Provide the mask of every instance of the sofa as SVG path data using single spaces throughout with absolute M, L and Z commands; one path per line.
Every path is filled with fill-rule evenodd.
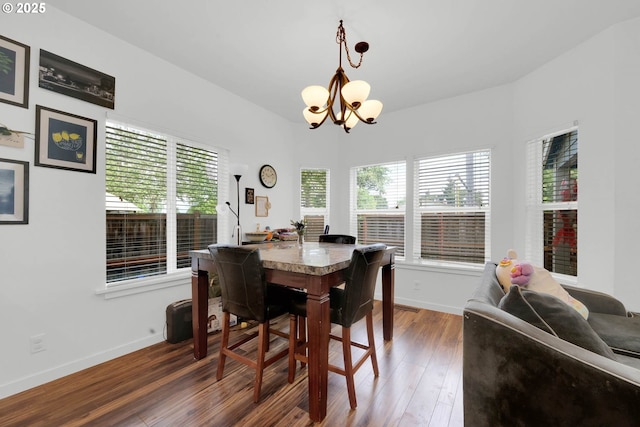
M 463 397 L 465 425 L 474 427 L 491 426 L 640 426 L 640 317 L 628 312 L 622 302 L 606 294 L 563 285 L 570 295 L 588 307 L 589 313 L 587 320 L 560 307 L 546 310 L 555 304 L 552 296 L 542 297 L 544 306 L 540 306 L 539 296 L 513 285 L 506 295 L 495 276 L 496 263 L 487 262 L 479 285 L 463 310 Z M 505 301 L 515 299 L 532 314 L 531 318 L 505 306 Z M 574 310 L 562 302 L 567 310 Z

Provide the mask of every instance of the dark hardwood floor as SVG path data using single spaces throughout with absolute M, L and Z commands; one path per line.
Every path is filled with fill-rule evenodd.
M 287 383 L 287 364 L 286 357 L 265 370 L 260 403 L 254 404 L 252 398 L 253 371 L 231 359 L 227 361 L 224 378 L 219 383 L 215 380 L 220 334 L 211 334 L 209 338 L 209 357 L 199 361 L 193 360 L 191 339 L 175 345 L 163 342 L 10 397 L 0 401 L 0 426 L 313 426 L 306 412 L 308 408 L 306 368 L 298 370 L 294 384 Z M 374 378 L 370 362 L 366 362 L 356 375 L 357 410 L 350 410 L 344 377 L 329 372 L 327 417 L 319 426 L 463 426 L 462 389 L 462 318 L 455 315 L 397 306 L 395 310 L 394 340 L 389 342 L 382 341 L 381 306 L 379 302 L 375 306 L 374 318 L 380 375 Z M 341 344 L 332 340 L 330 347 L 330 363 L 341 363 Z M 366 340 L 365 321 L 352 326 L 352 338 Z M 272 353 L 286 345 L 286 341 L 273 336 L 271 346 Z M 286 316 L 277 323 L 284 329 L 289 328 Z M 247 329 L 238 329 L 232 335 L 245 333 Z M 339 334 L 339 328 L 334 327 L 333 332 Z

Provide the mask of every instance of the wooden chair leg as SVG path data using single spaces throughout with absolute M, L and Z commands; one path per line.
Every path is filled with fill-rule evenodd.
M 220 350 L 217 371 L 216 378 L 218 381 L 222 379 L 226 357 L 226 350 L 228 346 L 229 338 L 229 332 L 230 312 L 224 312 L 222 322 L 222 333 Z
M 289 364 L 288 371 L 288 382 L 292 384 L 295 378 L 296 362 L 295 356 L 297 349 L 298 337 L 297 335 L 298 319 L 296 315 L 290 314 L 289 319 L 290 326 L 289 337 L 289 349 L 288 360 Z
M 257 356 L 256 371 L 255 375 L 254 392 L 254 401 L 255 403 L 259 402 L 262 380 L 264 367 L 266 348 L 268 346 L 269 334 L 269 322 L 259 323 L 258 329 L 259 328 Z
M 374 333 L 373 322 L 373 316 L 371 311 L 366 316 L 366 323 L 368 339 L 368 342 L 371 360 L 375 377 L 379 377 L 379 373 L 377 359 L 375 345 Z
M 351 409 L 355 409 L 357 406 L 354 379 L 354 373 L 352 360 L 350 328 L 342 327 L 342 338 L 344 361 L 344 367 L 349 399 Z
M 306 357 L 306 345 L 307 341 L 306 332 L 306 318 L 301 316 L 298 319 L 298 339 L 297 343 L 298 347 L 303 349 Z M 307 364 L 303 361 L 301 361 L 301 368 L 304 368 Z

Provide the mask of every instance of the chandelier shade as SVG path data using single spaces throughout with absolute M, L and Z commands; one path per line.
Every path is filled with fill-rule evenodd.
M 329 98 L 329 93 L 327 89 L 321 86 L 317 85 L 313 85 L 305 88 L 302 92 L 302 96 L 303 100 L 307 106 L 311 109 L 316 111 L 326 106 L 327 102 Z
M 347 133 L 360 121 L 369 124 L 374 124 L 382 110 L 383 104 L 377 100 L 367 100 L 370 92 L 370 86 L 366 81 L 360 80 L 349 81 L 342 67 L 342 51 L 343 45 L 350 65 L 355 69 L 361 65 L 364 52 L 368 51 L 369 45 L 365 42 L 360 42 L 355 45 L 355 51 L 361 55 L 358 64 L 352 63 L 346 41 L 346 34 L 341 19 L 335 40 L 339 45 L 339 66 L 329 83 L 328 89 L 318 85 L 311 85 L 302 90 L 302 98 L 307 107 L 303 111 L 303 116 L 312 129 L 319 128 L 329 116 L 333 123 L 342 127 Z
M 362 80 L 355 80 L 348 83 L 342 88 L 341 93 L 344 100 L 354 108 L 359 108 L 362 103 L 366 100 L 369 95 L 370 89 L 370 85 L 366 82 Z

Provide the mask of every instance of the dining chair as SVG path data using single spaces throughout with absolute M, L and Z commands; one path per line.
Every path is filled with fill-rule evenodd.
M 356 237 L 350 235 L 334 234 L 323 234 L 319 236 L 319 242 L 333 243 L 350 244 L 356 244 Z
M 210 245 L 208 248 L 214 260 L 220 282 L 223 315 L 222 326 L 222 334 L 216 380 L 222 379 L 227 356 L 255 369 L 254 394 L 254 403 L 259 401 L 264 369 L 289 354 L 290 342 L 286 348 L 267 358 L 266 354 L 269 350 L 270 333 L 289 340 L 292 334 L 295 338 L 295 322 L 290 318 L 289 333 L 270 328 L 270 321 L 288 312 L 290 302 L 297 300 L 298 304 L 304 303 L 306 298 L 298 292 L 292 291 L 280 286 L 266 283 L 264 270 L 261 264 L 259 249 L 240 246 Z M 230 314 L 234 314 L 244 320 L 258 321 L 257 332 L 249 334 L 230 344 Z M 257 356 L 254 360 L 241 353 L 233 350 L 256 337 L 258 337 Z
M 342 332 L 341 336 L 330 334 L 331 339 L 342 341 L 344 368 L 329 364 L 329 371 L 340 374 L 346 377 L 349 400 L 351 409 L 355 409 L 357 404 L 354 379 L 354 375 L 367 359 L 371 359 L 374 374 L 377 378 L 379 374 L 375 346 L 373 324 L 373 302 L 377 276 L 386 247 L 384 244 L 374 244 L 354 249 L 350 263 L 346 273 L 345 289 L 334 287 L 330 288 L 330 322 L 341 326 Z M 289 376 L 287 380 L 291 383 L 295 380 L 296 360 L 307 364 L 306 343 L 301 342 L 297 339 L 290 339 Z M 368 344 L 351 341 L 351 326 L 362 319 L 366 319 Z M 295 301 L 290 308 L 291 322 L 296 316 L 306 318 L 306 305 Z M 364 354 L 353 364 L 351 346 L 365 350 Z M 296 329 L 292 327 L 291 332 L 295 333 Z

